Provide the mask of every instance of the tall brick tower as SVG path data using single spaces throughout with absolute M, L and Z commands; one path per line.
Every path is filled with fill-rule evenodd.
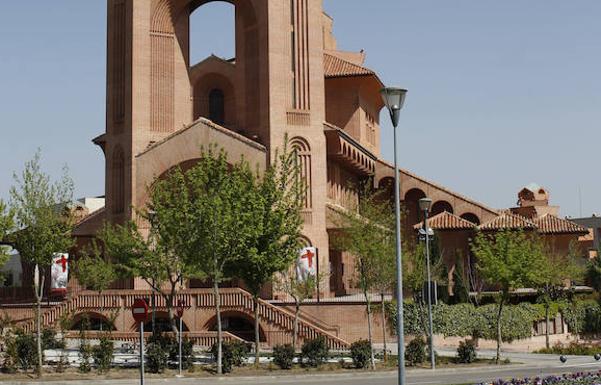
M 229 152 L 246 154 L 249 159 L 258 159 L 257 148 L 262 148 L 263 163 L 270 162 L 287 134 L 299 154 L 303 175 L 309 187 L 303 213 L 305 242 L 319 248 L 321 266 L 328 268 L 328 237 L 326 229 L 327 163 L 324 130 L 325 113 L 323 9 L 321 0 L 229 0 L 235 7 L 236 58 L 231 61 L 212 56 L 191 67 L 190 62 L 190 14 L 210 0 L 108 0 L 107 126 L 105 134 L 95 140 L 106 153 L 106 219 L 115 223 L 132 217 L 132 207 L 145 204 L 150 176 L 158 177 L 175 164 L 193 160 L 199 154 L 183 154 L 179 148 L 169 150 L 166 142 L 176 140 L 182 130 L 199 129 L 196 145 L 208 145 L 216 135 L 200 133 L 208 126 L 222 134 L 227 130 L 242 144 L 215 141 Z M 323 282 L 322 292 L 328 292 L 327 282 Z M 243 144 L 248 147 L 248 151 L 239 148 Z

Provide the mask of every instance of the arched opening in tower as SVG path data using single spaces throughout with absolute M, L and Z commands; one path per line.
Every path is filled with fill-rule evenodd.
M 190 63 L 192 66 L 213 55 L 225 60 L 230 61 L 235 60 L 236 52 L 235 15 L 235 6 L 229 2 L 221 1 L 213 1 L 203 5 L 194 11 L 190 16 Z

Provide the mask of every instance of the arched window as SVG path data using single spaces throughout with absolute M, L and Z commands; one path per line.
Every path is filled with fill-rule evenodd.
M 221 125 L 223 125 L 225 121 L 225 100 L 223 91 L 220 89 L 212 89 L 209 94 L 209 119 L 215 123 Z
M 113 206 L 115 214 L 122 214 L 125 210 L 125 156 L 121 147 L 116 147 L 114 151 L 112 163 L 112 178 Z
M 300 176 L 301 180 L 306 188 L 306 192 L 304 198 L 304 208 L 308 209 L 312 208 L 312 182 L 311 159 L 311 151 L 308 143 L 304 138 L 296 137 L 290 141 L 290 148 L 295 152 L 297 156 Z

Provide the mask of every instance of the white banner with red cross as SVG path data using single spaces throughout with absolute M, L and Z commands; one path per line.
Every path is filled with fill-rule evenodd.
M 299 253 L 299 257 L 296 265 L 297 279 L 304 282 L 311 276 L 315 277 L 317 274 L 317 249 L 314 247 L 306 247 L 301 249 Z
M 53 257 L 53 261 L 51 269 L 51 286 L 50 290 L 52 295 L 63 295 L 67 293 L 68 274 L 69 268 L 69 254 L 63 253 L 55 253 Z

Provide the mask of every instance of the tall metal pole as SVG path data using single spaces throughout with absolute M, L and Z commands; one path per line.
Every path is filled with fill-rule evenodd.
M 182 340 L 183 322 L 182 318 L 184 317 L 180 316 L 179 323 L 179 375 L 181 378 L 182 374 Z
M 140 385 L 144 385 L 145 381 L 144 376 L 145 369 L 144 368 L 144 322 L 140 322 Z
M 398 356 L 398 385 L 405 385 L 405 368 L 404 345 L 403 300 L 402 275 L 402 260 L 401 237 L 400 190 L 400 182 L 397 151 L 397 128 L 398 124 L 394 124 L 394 158 L 395 180 L 395 211 L 396 233 L 396 252 L 397 274 L 397 334 Z
M 429 341 L 430 351 L 431 367 L 434 371 L 435 367 L 435 354 L 434 350 L 433 333 L 432 305 L 432 295 L 430 261 L 429 233 L 428 220 L 428 212 L 427 208 L 424 212 L 425 241 L 426 245 L 427 278 L 427 282 L 428 288 L 427 287 L 428 305 L 429 329 Z

